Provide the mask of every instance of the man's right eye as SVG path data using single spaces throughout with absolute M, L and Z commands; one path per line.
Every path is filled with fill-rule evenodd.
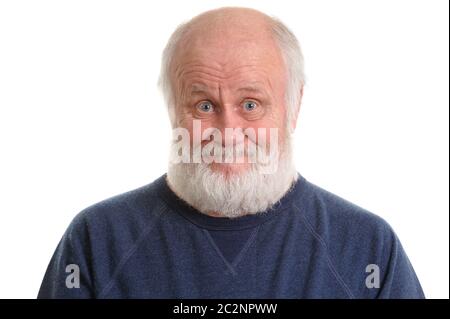
M 207 112 L 212 112 L 214 111 L 214 107 L 210 101 L 202 101 L 204 102 L 200 102 L 197 106 L 197 108 L 200 112 L 209 113 Z

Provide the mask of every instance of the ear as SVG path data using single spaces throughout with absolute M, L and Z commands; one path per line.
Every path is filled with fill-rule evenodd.
M 296 106 L 296 108 L 290 121 L 291 121 L 290 126 L 291 132 L 294 132 L 296 128 L 297 124 L 298 117 L 302 100 L 303 94 L 303 85 L 301 85 L 300 90 L 299 98 L 298 103 Z

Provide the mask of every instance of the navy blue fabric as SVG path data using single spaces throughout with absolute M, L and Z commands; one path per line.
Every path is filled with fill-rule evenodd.
M 271 209 L 263 213 L 232 219 L 206 216 L 187 204 L 170 191 L 164 174 L 152 183 L 137 189 L 102 201 L 85 209 L 77 215 L 67 229 L 50 262 L 37 298 L 424 298 L 423 291 L 405 252 L 392 228 L 381 218 L 311 183 L 301 175 L 287 194 Z M 66 279 L 72 274 L 65 268 L 73 263 L 80 268 L 80 288 L 66 286 Z M 380 287 L 368 288 L 365 278 L 374 274 L 365 270 L 370 263 L 379 267 Z

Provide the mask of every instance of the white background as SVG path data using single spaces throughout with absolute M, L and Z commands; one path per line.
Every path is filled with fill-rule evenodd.
M 299 1 L 79 1 L 0 1 L 0 298 L 35 298 L 51 255 L 70 221 L 82 209 L 103 199 L 149 183 L 166 171 L 170 127 L 162 99 L 156 86 L 162 50 L 170 34 L 179 23 L 205 10 L 226 5 L 250 6 L 281 18 L 298 36 L 305 56 L 307 80 L 295 143 L 298 169 L 308 180 L 377 214 L 389 222 L 399 236 L 429 298 L 448 298 L 449 250 L 449 160 L 448 155 L 449 103 L 448 0 L 332 1 L 317 0 Z

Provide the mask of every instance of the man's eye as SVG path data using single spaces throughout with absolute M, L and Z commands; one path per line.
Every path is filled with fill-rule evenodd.
M 243 105 L 245 111 L 252 111 L 257 108 L 257 103 L 253 101 L 245 101 Z
M 202 112 L 210 112 L 214 111 L 214 108 L 211 102 L 207 101 L 203 101 L 205 102 L 202 102 L 197 105 L 197 109 Z

